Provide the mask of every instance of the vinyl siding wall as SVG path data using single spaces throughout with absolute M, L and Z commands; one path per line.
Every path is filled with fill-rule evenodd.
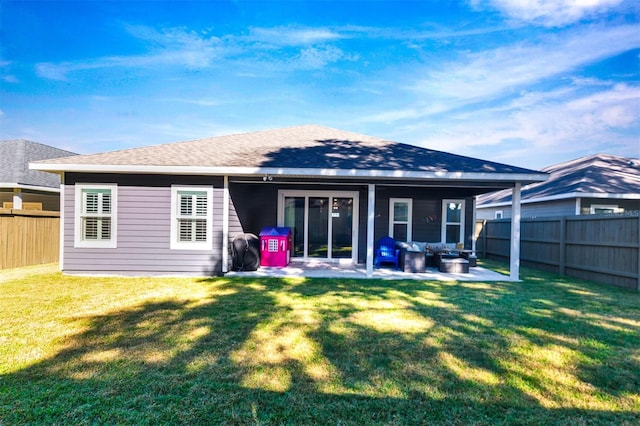
M 569 199 L 532 203 L 525 203 L 521 205 L 522 213 L 522 218 L 533 217 L 547 217 L 570 216 L 576 214 L 576 198 Z M 591 205 L 615 205 L 627 212 L 631 212 L 640 210 L 640 200 L 635 200 L 608 198 L 580 198 L 580 215 L 589 215 Z M 477 208 L 477 220 L 491 220 L 495 219 L 495 212 L 499 210 L 503 211 L 503 218 L 511 218 L 511 205 L 497 207 L 481 208 Z
M 576 198 L 570 199 L 544 202 L 540 203 L 522 204 L 522 218 L 531 217 L 560 216 L 571 215 L 575 215 L 576 211 Z M 504 217 L 511 217 L 511 210 L 509 207 L 509 216 Z
M 572 199 L 536 203 L 527 203 L 521 204 L 521 217 L 539 217 L 556 216 L 575 215 L 576 203 L 575 198 Z M 495 211 L 503 211 L 503 218 L 512 218 L 512 210 L 511 205 L 486 208 L 477 207 L 477 220 L 491 220 L 495 219 Z
M 110 274 L 123 275 L 193 275 L 208 276 L 217 274 L 221 272 L 222 228 L 222 205 L 223 187 L 221 178 L 149 176 L 109 176 L 73 175 L 67 177 L 65 185 L 64 216 L 64 240 L 63 271 L 70 273 Z M 117 228 L 117 248 L 74 248 L 75 194 L 73 183 L 118 183 Z M 211 250 L 170 250 L 171 184 L 190 185 L 210 185 L 214 187 L 213 200 L 213 240 Z

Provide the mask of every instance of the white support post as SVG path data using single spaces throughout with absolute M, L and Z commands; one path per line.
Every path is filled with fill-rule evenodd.
M 472 223 L 471 227 L 472 235 L 472 246 L 471 248 L 473 252 L 473 254 L 477 255 L 476 250 L 476 223 L 477 219 L 476 210 L 476 198 L 475 195 L 472 199 Z
M 13 209 L 18 209 L 18 210 L 23 208 L 22 201 L 22 190 L 19 188 L 14 188 L 12 203 L 13 201 Z
M 229 253 L 229 204 L 229 198 L 228 177 L 226 174 L 223 179 L 223 202 L 222 235 L 222 273 L 228 273 Z
M 60 214 L 59 225 L 59 270 L 62 271 L 64 270 L 64 262 L 65 244 L 64 246 L 65 237 L 64 233 L 66 216 L 65 211 L 65 200 L 66 196 L 65 185 L 65 175 L 63 171 L 60 176 L 60 180 L 61 182 L 60 186 L 59 207 Z
M 521 183 L 517 182 L 512 191 L 512 208 L 511 231 L 510 265 L 510 278 L 515 281 L 519 281 L 520 255 L 520 231 L 521 209 Z
M 368 202 L 367 225 L 367 240 L 366 263 L 366 274 L 369 278 L 373 276 L 374 248 L 374 236 L 375 214 L 375 184 L 368 184 Z

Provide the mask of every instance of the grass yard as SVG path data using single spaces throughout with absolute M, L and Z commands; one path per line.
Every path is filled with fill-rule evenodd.
M 0 272 L 0 424 L 343 424 L 640 424 L 640 294 L 523 269 L 524 282 L 476 283 L 316 279 L 232 279 L 106 278 L 62 276 L 51 266 Z

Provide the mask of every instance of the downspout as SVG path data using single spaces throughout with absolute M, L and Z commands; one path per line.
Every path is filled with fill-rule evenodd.
M 374 250 L 374 235 L 375 213 L 375 184 L 368 184 L 368 202 L 367 225 L 367 238 L 366 261 L 366 274 L 368 278 L 372 278 L 373 274 Z
M 514 281 L 519 281 L 520 253 L 520 231 L 521 209 L 521 183 L 516 182 L 512 192 L 512 207 L 511 230 L 510 268 L 510 279 Z
M 223 178 L 223 202 L 222 235 L 222 263 L 221 268 L 223 274 L 228 272 L 229 254 L 229 249 L 228 245 L 229 241 L 229 191 L 228 183 L 229 184 L 228 176 L 226 174 Z

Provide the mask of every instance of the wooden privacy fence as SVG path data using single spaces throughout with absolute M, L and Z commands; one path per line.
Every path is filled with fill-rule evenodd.
M 640 215 L 626 216 L 606 216 L 586 215 L 580 216 L 526 218 L 521 220 L 521 265 L 561 274 L 640 291 Z M 476 222 L 476 248 L 479 256 L 499 260 L 508 260 L 510 249 L 511 218 Z
M 55 262 L 59 261 L 59 233 L 60 213 L 53 211 L 43 211 L 8 209 L 0 209 L 0 269 L 6 269 L 24 266 Z

